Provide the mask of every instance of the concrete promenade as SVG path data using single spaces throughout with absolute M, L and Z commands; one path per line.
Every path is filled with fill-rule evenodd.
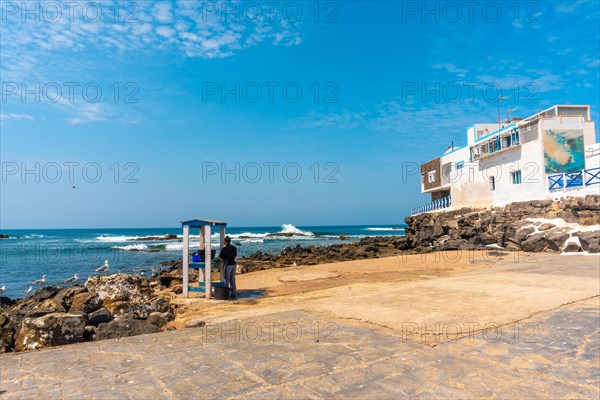
M 312 297 L 304 303 L 283 297 L 270 298 L 294 305 L 262 314 L 260 302 L 235 315 L 235 319 L 207 319 L 204 326 L 116 340 L 101 341 L 0 356 L 0 399 L 188 399 L 225 398 L 266 399 L 344 398 L 361 399 L 433 398 L 600 398 L 600 305 L 597 257 L 566 257 L 554 256 L 534 265 L 501 263 L 479 270 L 417 282 L 398 283 L 398 291 L 421 293 L 417 303 L 433 306 L 426 319 L 419 319 L 418 314 L 395 314 L 392 325 L 375 309 L 372 321 L 368 317 L 370 304 L 360 302 L 364 292 L 356 297 L 356 310 L 345 303 L 353 296 L 335 297 L 341 288 Z M 531 295 L 527 285 L 556 292 L 557 303 L 549 300 L 547 308 L 535 303 L 528 309 L 519 309 L 519 302 L 528 302 Z M 511 310 L 499 303 L 498 310 L 489 309 L 491 293 L 485 283 L 492 289 L 500 282 L 507 287 L 501 295 L 514 310 L 513 319 L 508 318 Z M 375 301 L 387 297 L 373 289 L 372 307 L 401 307 Z M 347 313 L 338 313 L 336 307 L 322 308 L 321 301 L 333 304 L 342 301 Z M 459 284 L 473 289 L 450 295 L 446 288 Z M 468 313 L 468 303 L 476 310 L 475 314 Z M 436 294 L 444 301 L 433 301 Z M 580 292 L 570 289 L 580 286 Z

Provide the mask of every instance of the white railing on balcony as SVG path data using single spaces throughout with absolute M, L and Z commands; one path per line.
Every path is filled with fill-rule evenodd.
M 428 212 L 440 210 L 451 207 L 451 197 L 449 196 L 434 201 L 430 203 L 411 209 L 411 215 L 415 215 Z
M 548 189 L 551 191 L 556 191 L 574 189 L 587 187 L 593 185 L 600 184 L 600 168 L 593 168 L 591 169 L 585 169 L 577 172 L 563 173 L 548 176 Z

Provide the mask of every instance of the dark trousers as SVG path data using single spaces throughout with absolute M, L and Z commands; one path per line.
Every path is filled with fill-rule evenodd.
M 236 287 L 235 275 L 236 269 L 236 265 L 226 265 L 225 268 L 225 282 L 230 289 L 230 295 L 235 297 L 237 296 Z

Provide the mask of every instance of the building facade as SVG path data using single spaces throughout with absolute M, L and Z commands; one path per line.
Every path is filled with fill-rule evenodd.
M 582 105 L 557 105 L 525 119 L 514 118 L 510 121 L 498 124 L 475 124 L 467 129 L 467 145 L 459 148 L 449 148 L 443 155 L 421 165 L 421 192 L 431 194 L 431 202 L 411 210 L 412 214 L 461 208 L 471 206 L 481 207 L 502 206 L 512 202 L 592 194 L 600 194 L 600 144 L 596 142 L 594 122 L 590 119 L 590 107 Z

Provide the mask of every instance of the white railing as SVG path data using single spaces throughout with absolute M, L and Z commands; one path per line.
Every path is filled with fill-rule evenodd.
M 430 203 L 411 209 L 411 215 L 415 215 L 428 212 L 435 211 L 451 207 L 451 197 L 449 196 L 434 201 Z
M 552 175 L 548 176 L 548 189 L 551 191 L 555 191 L 579 188 L 587 187 L 596 184 L 600 184 L 600 168 L 594 168 L 590 169 L 585 169 L 578 172 L 564 173 Z

